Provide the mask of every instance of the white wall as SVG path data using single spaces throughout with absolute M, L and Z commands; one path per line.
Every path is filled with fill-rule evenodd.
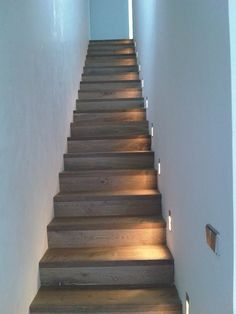
M 234 213 L 234 226 L 236 225 L 236 0 L 229 0 L 229 13 L 230 27 L 231 61 L 231 83 L 232 105 L 232 122 L 233 142 L 233 191 Z M 236 228 L 234 227 L 234 312 L 236 313 Z
M 88 17 L 89 9 L 87 0 L 1 0 L 0 5 L 0 137 L 0 171 L 1 177 L 0 200 L 0 314 L 26 314 L 30 303 L 35 295 L 38 287 L 38 263 L 47 247 L 46 228 L 53 214 L 53 196 L 58 192 L 58 174 L 62 166 L 62 159 L 66 144 L 66 137 L 69 133 L 69 124 L 71 120 L 89 36 Z
M 149 108 L 148 115 L 155 128 L 153 148 L 156 153 L 156 159 L 161 158 L 160 190 L 163 194 L 163 204 L 165 218 L 169 209 L 173 212 L 173 232 L 168 234 L 168 242 L 175 259 L 175 278 L 179 293 L 183 301 L 187 291 L 190 297 L 191 314 L 233 314 L 233 214 L 232 191 L 232 143 L 231 110 L 230 69 L 229 38 L 228 1 L 214 0 L 171 0 L 134 0 L 134 33 L 142 67 L 142 75 L 145 80 L 144 94 L 149 97 Z M 215 256 L 206 244 L 204 229 L 209 222 L 220 232 L 220 256 Z
M 95 40 L 104 39 L 112 39 L 129 38 L 128 8 L 128 0 L 90 0 L 91 27 L 91 39 Z

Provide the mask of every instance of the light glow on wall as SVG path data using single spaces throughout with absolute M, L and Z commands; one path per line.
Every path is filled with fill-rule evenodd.
M 133 0 L 128 0 L 128 6 L 129 22 L 129 38 L 132 39 L 133 39 Z

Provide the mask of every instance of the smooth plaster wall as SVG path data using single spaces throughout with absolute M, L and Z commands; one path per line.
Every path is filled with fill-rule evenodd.
M 66 137 L 69 133 L 69 124 L 71 120 L 89 37 L 89 9 L 87 0 L 0 0 L 0 137 L 0 171 L 1 175 L 0 204 L 0 314 L 28 314 L 28 308 L 37 291 L 38 285 L 38 273 L 39 261 L 47 247 L 46 227 L 53 215 L 53 197 L 58 191 L 58 173 L 62 168 L 63 160 L 63 153 L 66 147 Z
M 91 40 L 104 39 L 110 39 L 129 38 L 128 8 L 128 0 L 90 0 L 91 27 Z
M 171 0 L 134 0 L 134 37 L 137 42 L 137 48 L 142 69 L 141 76 L 145 79 L 144 95 L 149 97 L 148 118 L 154 125 L 153 149 L 156 153 L 156 161 L 161 158 L 161 172 L 159 186 L 163 196 L 164 215 L 166 218 L 168 210 L 172 210 L 173 220 L 173 231 L 168 233 L 168 243 L 175 259 L 175 279 L 181 299 L 185 301 L 185 291 L 190 295 L 190 314 L 233 314 L 233 218 L 232 183 L 232 143 L 230 58 L 228 1 L 214 0 Z M 215 256 L 205 243 L 205 226 L 209 222 L 220 232 L 220 256 Z
M 233 191 L 234 213 L 234 226 L 236 226 L 236 0 L 229 0 L 230 35 L 231 53 L 231 82 L 232 104 L 232 121 L 233 141 Z M 236 228 L 234 228 L 234 313 L 236 313 Z

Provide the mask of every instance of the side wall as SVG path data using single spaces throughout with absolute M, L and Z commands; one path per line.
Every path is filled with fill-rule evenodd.
M 233 197 L 234 205 L 234 313 L 236 313 L 236 226 L 236 170 L 236 1 L 233 0 L 229 0 L 229 7 L 230 29 L 230 33 L 231 55 L 231 81 L 232 103 L 232 120 L 233 142 L 233 193 L 234 199 Z
M 154 124 L 154 137 L 153 148 L 156 153 L 156 159 L 161 158 L 160 190 L 163 194 L 164 216 L 171 209 L 173 217 L 173 231 L 168 233 L 168 244 L 175 258 L 176 284 L 181 298 L 184 303 L 186 291 L 190 298 L 191 314 L 227 314 L 233 314 L 233 215 L 232 192 L 232 143 L 229 32 L 228 2 L 219 0 L 171 0 L 134 0 L 134 37 L 137 42 L 137 48 L 145 82 L 144 94 L 149 97 L 148 119 Z M 205 226 L 209 222 L 220 232 L 220 256 L 214 255 L 205 243 Z
M 38 262 L 47 248 L 46 227 L 53 215 L 53 196 L 58 192 L 58 174 L 62 167 L 62 159 L 73 111 L 89 37 L 89 9 L 87 0 L 1 0 L 0 7 L 0 95 L 1 100 L 0 111 L 0 171 L 1 175 L 0 204 L 0 314 L 26 314 L 30 303 L 35 295 L 38 287 Z
M 128 0 L 90 0 L 91 27 L 91 40 L 108 39 L 112 39 L 129 38 L 128 8 Z

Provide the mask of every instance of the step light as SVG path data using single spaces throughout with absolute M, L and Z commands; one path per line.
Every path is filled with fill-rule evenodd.
M 145 100 L 145 108 L 148 109 L 148 97 L 146 97 Z
M 171 212 L 169 209 L 168 216 L 168 230 L 171 231 L 172 231 L 172 217 Z
M 141 65 L 139 65 L 139 73 L 141 70 Z
M 144 78 L 143 80 L 142 78 L 141 83 L 142 89 L 144 86 Z
M 188 294 L 186 293 L 185 308 L 185 312 L 186 314 L 190 314 L 190 303 Z
M 152 122 L 151 124 L 151 135 L 153 138 L 154 134 L 154 126 Z
M 161 167 L 160 158 L 158 161 L 158 175 L 162 174 L 161 173 Z

